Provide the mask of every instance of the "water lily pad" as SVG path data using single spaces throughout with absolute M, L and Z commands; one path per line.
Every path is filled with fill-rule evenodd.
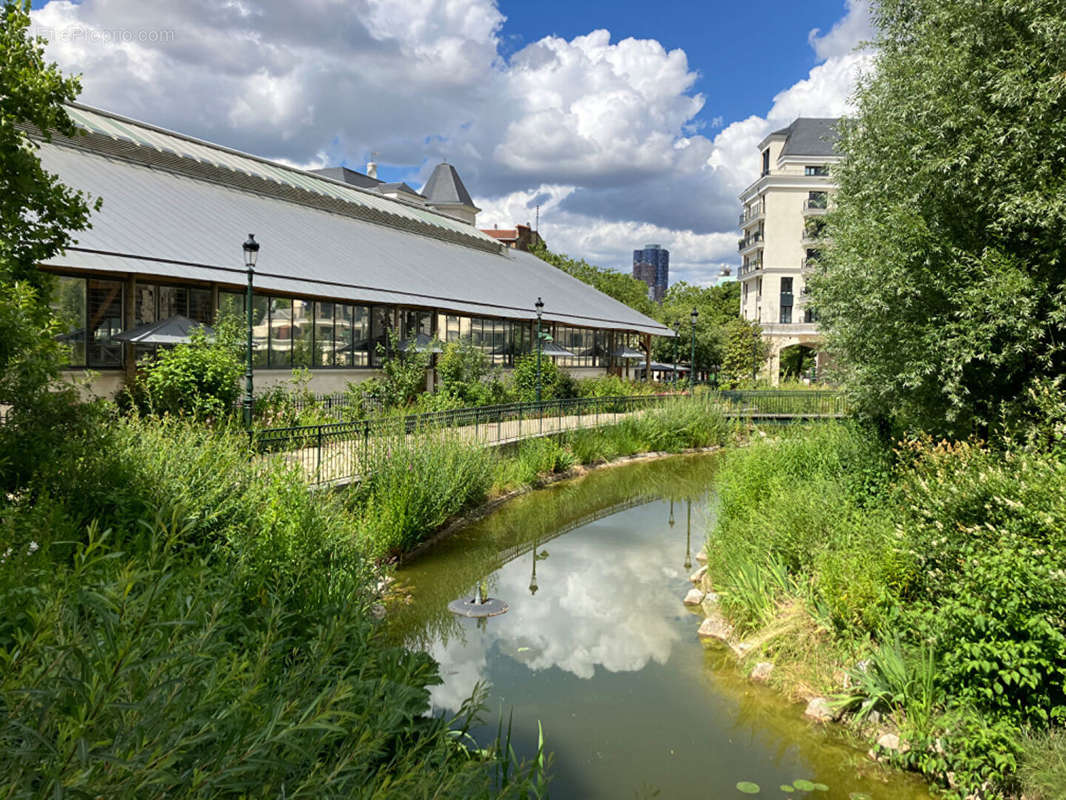
M 760 792 L 760 788 L 759 785 L 750 781 L 741 781 L 736 784 L 736 788 L 741 792 L 747 794 L 756 794 Z
M 792 785 L 784 784 L 779 787 L 782 792 L 787 793 L 794 793 L 795 789 Z
M 817 791 L 824 792 L 828 792 L 829 788 L 826 784 L 822 783 L 815 783 L 813 788 Z
M 812 781 L 805 779 L 798 779 L 793 781 L 793 786 L 797 789 L 803 791 L 815 791 L 815 785 Z

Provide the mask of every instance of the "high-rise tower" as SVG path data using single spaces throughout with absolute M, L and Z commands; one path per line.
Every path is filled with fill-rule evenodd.
M 669 251 L 663 248 L 658 244 L 648 244 L 642 249 L 633 251 L 633 276 L 647 284 L 649 288 L 649 297 L 657 301 L 661 301 L 669 285 Z

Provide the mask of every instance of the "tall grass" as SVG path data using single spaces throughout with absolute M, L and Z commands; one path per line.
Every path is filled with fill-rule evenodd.
M 0 708 L 0 790 L 8 797 L 376 797 L 503 796 L 523 794 L 527 772 L 512 769 L 508 785 L 494 787 L 489 761 L 510 756 L 492 748 L 486 756 L 457 745 L 446 720 L 428 717 L 428 687 L 440 679 L 430 657 L 387 644 L 367 610 L 374 597 L 374 571 L 356 534 L 359 520 L 334 499 L 309 493 L 297 474 L 278 463 L 249 460 L 243 436 L 175 422 L 153 423 L 135 420 L 113 422 L 89 450 L 75 440 L 51 455 L 79 468 L 47 471 L 0 503 Z

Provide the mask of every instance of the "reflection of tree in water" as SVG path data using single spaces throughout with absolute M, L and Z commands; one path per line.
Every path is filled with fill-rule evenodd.
M 697 499 L 706 494 L 713 480 L 717 459 L 705 456 L 682 456 L 595 471 L 579 479 L 563 482 L 514 499 L 486 518 L 470 525 L 397 572 L 397 585 L 402 592 L 409 590 L 412 594 L 389 605 L 389 633 L 410 646 L 425 647 L 437 637 L 446 643 L 453 637 L 463 635 L 464 626 L 447 611 L 447 603 L 474 589 L 476 582 L 519 556 L 532 559 L 530 551 L 542 552 L 549 540 L 593 521 L 657 499 Z

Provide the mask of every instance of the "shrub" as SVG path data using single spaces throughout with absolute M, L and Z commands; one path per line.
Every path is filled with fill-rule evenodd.
M 537 398 L 537 357 L 536 352 L 517 357 L 511 376 L 510 391 L 518 402 L 535 402 Z M 558 399 L 564 397 L 562 389 L 563 373 L 552 358 L 542 356 L 540 360 L 540 380 L 542 400 Z
M 209 339 L 201 328 L 194 328 L 190 334 L 190 343 L 160 350 L 155 356 L 142 363 L 140 379 L 148 409 L 158 414 L 184 415 L 201 420 L 211 419 L 220 420 L 232 415 L 240 391 L 238 381 L 244 370 L 236 323 L 231 318 L 224 318 L 217 327 L 214 340 Z

